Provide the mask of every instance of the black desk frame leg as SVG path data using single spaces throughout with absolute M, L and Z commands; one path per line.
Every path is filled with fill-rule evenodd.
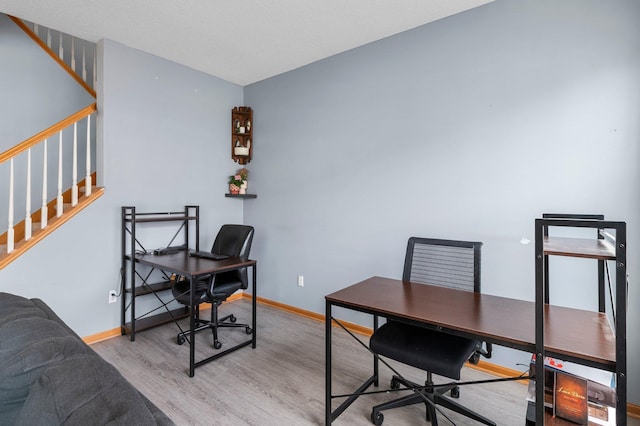
M 325 425 L 330 425 L 332 421 L 331 410 L 332 390 L 331 386 L 332 378 L 332 358 L 331 360 L 332 352 L 331 346 L 332 344 L 332 304 L 326 300 L 325 315 Z
M 195 316 L 196 308 L 195 310 L 194 289 L 195 289 L 193 276 L 189 276 L 190 286 L 190 329 L 189 334 L 190 354 L 189 373 L 189 377 L 194 377 L 195 373 L 195 328 L 196 323 Z
M 379 387 L 379 358 L 377 354 L 374 354 L 373 361 L 373 377 L 375 378 L 373 383 L 375 387 Z M 373 314 L 373 332 L 377 331 L 379 326 L 379 318 L 377 314 Z
M 252 297 L 252 336 L 251 338 L 223 351 L 196 362 L 195 359 L 195 341 L 196 319 L 196 309 L 191 308 L 189 337 L 190 349 L 190 356 L 189 377 L 194 377 L 196 368 L 212 361 L 241 348 L 250 345 L 255 349 L 257 345 L 257 269 L 256 264 L 250 266 L 252 269 L 252 288 L 253 292 Z M 194 286 L 195 280 L 193 276 L 189 277 L 190 283 L 190 305 L 194 307 Z
M 256 270 L 258 266 L 254 264 L 252 267 L 252 334 L 253 332 L 252 341 L 252 348 L 255 349 L 257 344 L 257 323 L 256 319 L 257 307 L 257 295 L 256 280 L 257 274 Z
M 325 425 L 329 425 L 339 416 L 361 395 L 373 384 L 377 388 L 379 379 L 378 372 L 378 357 L 374 355 L 373 364 L 373 375 L 358 387 L 353 393 L 332 412 L 332 326 L 333 319 L 332 314 L 332 304 L 326 300 L 325 317 L 325 343 L 326 347 L 325 360 L 325 371 L 326 375 L 325 380 L 325 397 L 326 401 L 325 406 Z M 374 330 L 378 329 L 378 316 L 374 314 Z

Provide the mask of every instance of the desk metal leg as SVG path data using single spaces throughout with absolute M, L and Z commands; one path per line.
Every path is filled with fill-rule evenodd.
M 374 378 L 375 378 L 373 383 L 375 387 L 379 387 L 379 360 L 378 356 L 374 353 L 373 362 L 373 372 Z M 373 314 L 373 330 L 374 334 L 377 330 L 379 325 L 379 318 L 377 314 Z
M 249 345 L 252 345 L 252 348 L 256 348 L 257 344 L 257 335 L 256 331 L 257 321 L 257 273 L 256 266 L 252 264 L 253 272 L 252 276 L 253 280 L 252 287 L 253 292 L 252 299 L 252 337 L 236 345 L 202 360 L 195 362 L 195 332 L 196 326 L 195 313 L 193 308 L 190 319 L 190 329 L 189 333 L 190 349 L 190 363 L 189 376 L 193 377 L 195 372 L 195 368 L 199 367 L 232 352 Z M 190 276 L 191 301 L 189 302 L 193 305 L 194 286 L 195 280 Z
M 253 273 L 252 276 L 252 287 L 253 291 L 252 298 L 252 328 L 253 332 L 252 341 L 252 348 L 256 349 L 257 341 L 257 324 L 256 319 L 257 307 L 256 278 L 257 274 L 256 269 L 257 265 L 253 265 L 252 268 Z
M 131 290 L 131 296 L 130 312 L 131 322 L 130 341 L 133 342 L 135 341 L 136 327 L 136 320 L 135 316 L 136 308 L 136 293 L 135 282 L 136 273 L 135 275 L 136 263 L 133 259 L 130 266 L 131 270 L 130 280 Z M 122 297 L 124 301 L 126 297 L 126 291 L 123 291 Z M 126 289 L 126 285 L 122 288 Z
M 332 363 L 331 335 L 332 331 L 332 304 L 328 301 L 326 301 L 325 316 L 325 361 L 325 416 L 325 425 L 330 425 L 332 420 L 331 417 L 331 402 L 332 388 L 331 384 L 332 378 L 332 373 L 331 369 Z
M 378 357 L 374 355 L 373 368 L 373 375 L 364 382 L 350 395 L 344 395 L 347 399 L 340 404 L 333 412 L 332 409 L 332 327 L 333 323 L 331 302 L 326 301 L 325 325 L 326 331 L 325 341 L 326 346 L 325 361 L 326 382 L 325 387 L 326 394 L 325 395 L 326 402 L 325 413 L 325 424 L 328 426 L 338 417 L 360 396 L 372 385 L 378 386 Z M 359 342 L 364 345 L 363 343 L 336 320 L 336 322 Z M 378 325 L 378 318 L 376 314 L 374 317 L 374 330 L 376 330 Z
M 196 309 L 195 308 L 194 291 L 195 289 L 193 276 L 189 276 L 190 286 L 190 327 L 189 334 L 190 356 L 189 373 L 189 377 L 194 377 L 195 371 L 195 326 L 196 328 L 195 313 Z

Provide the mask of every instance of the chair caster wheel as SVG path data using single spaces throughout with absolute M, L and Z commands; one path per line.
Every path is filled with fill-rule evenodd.
M 253 331 L 251 327 L 247 326 L 245 329 L 246 334 L 252 334 Z
M 178 345 L 182 345 L 184 344 L 186 340 L 184 336 L 180 335 L 178 335 L 176 340 Z
M 215 349 L 220 349 L 222 346 L 222 344 L 218 341 L 214 341 L 213 345 Z
M 396 390 L 400 388 L 400 384 L 398 378 L 394 376 L 393 376 L 390 383 L 390 388 L 394 390 Z
M 371 421 L 374 425 L 378 426 L 382 425 L 383 421 L 384 421 L 384 417 L 382 413 L 374 411 L 372 411 L 371 416 Z
M 237 320 L 238 319 L 234 316 L 232 314 L 229 318 L 229 320 L 231 323 L 235 323 Z
M 454 398 L 459 398 L 460 396 L 460 390 L 458 386 L 457 386 L 453 388 L 452 388 L 450 392 L 451 397 Z

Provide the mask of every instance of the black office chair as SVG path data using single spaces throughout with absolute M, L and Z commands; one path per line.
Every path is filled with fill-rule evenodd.
M 211 329 L 213 334 L 213 347 L 219 349 L 222 345 L 218 339 L 218 327 L 244 327 L 247 334 L 254 332 L 249 325 L 237 323 L 236 317 L 232 314 L 218 319 L 218 307 L 230 296 L 238 290 L 248 288 L 248 279 L 247 268 L 235 270 L 207 276 L 194 282 L 195 290 L 194 298 L 196 314 L 196 332 L 206 329 Z M 248 259 L 255 229 L 251 226 L 226 224 L 221 227 L 212 246 L 211 253 Z M 181 281 L 177 280 L 172 287 L 174 298 L 179 302 L 188 306 L 190 302 L 190 285 L 188 280 Z M 200 318 L 199 305 L 205 302 L 211 303 L 211 319 L 207 321 Z M 177 343 L 182 344 L 186 341 L 189 331 L 178 333 Z
M 400 385 L 414 390 L 410 395 L 372 407 L 371 420 L 375 425 L 381 425 L 384 418 L 381 411 L 393 408 L 422 403 L 426 404 L 426 420 L 437 426 L 436 405 L 440 405 L 487 425 L 496 425 L 492 421 L 464 407 L 443 394 L 448 390 L 453 398 L 459 397 L 459 388 L 455 382 L 442 386 L 434 386 L 432 374 L 444 376 L 459 381 L 462 367 L 467 360 L 477 364 L 481 354 L 487 357 L 491 357 L 491 345 L 488 343 L 485 350 L 481 341 L 445 333 L 395 320 L 389 320 L 376 331 L 370 339 L 370 349 L 378 356 L 386 357 L 428 372 L 424 387 L 394 375 L 390 385 L 392 389 L 400 389 Z M 403 275 L 403 281 L 435 285 L 471 291 L 480 292 L 480 252 L 482 243 L 432 239 L 411 237 L 408 242 Z

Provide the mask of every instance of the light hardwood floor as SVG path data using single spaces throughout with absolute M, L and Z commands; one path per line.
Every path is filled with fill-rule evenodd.
M 257 349 L 249 346 L 196 369 L 195 377 L 188 378 L 188 345 L 176 345 L 177 325 L 170 324 L 138 333 L 134 343 L 126 335 L 93 344 L 92 348 L 113 365 L 144 394 L 179 425 L 262 425 L 324 425 L 324 357 L 324 324 L 267 306 L 258 304 Z M 462 387 L 459 401 L 502 425 L 524 425 L 526 386 L 517 382 L 508 382 Z M 334 329 L 334 345 L 333 382 L 334 394 L 351 391 L 371 374 L 371 357 L 366 350 L 342 330 Z M 378 394 L 359 398 L 332 424 L 337 425 L 370 425 L 371 407 L 396 395 Z M 424 419 L 424 407 L 412 406 L 384 412 L 384 426 L 428 424 Z M 243 322 L 250 322 L 250 302 L 245 299 L 223 304 L 221 312 L 232 312 Z M 210 332 L 200 332 L 196 341 L 196 360 L 213 353 Z M 223 329 L 220 334 L 224 350 L 233 340 L 247 339 L 244 329 Z M 473 380 L 492 377 L 484 373 L 464 367 L 462 379 Z M 398 366 L 403 375 L 421 383 L 425 376 L 423 372 Z M 381 365 L 381 388 L 387 387 L 392 374 Z M 476 423 L 447 412 L 458 426 Z M 450 424 L 440 415 L 439 424 Z M 188 321 L 184 320 L 180 323 L 185 327 Z M 340 401 L 334 401 L 334 408 Z

